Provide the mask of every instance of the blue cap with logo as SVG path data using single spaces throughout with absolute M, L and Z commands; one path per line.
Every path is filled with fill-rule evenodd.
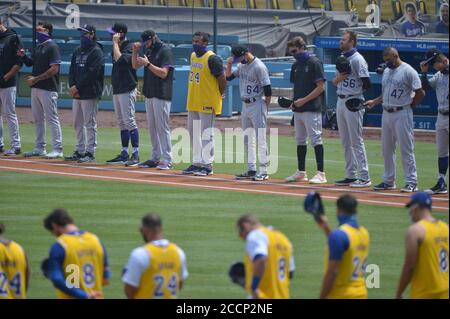
M 408 208 L 414 205 L 419 204 L 426 207 L 430 209 L 432 208 L 432 199 L 430 195 L 424 192 L 418 192 L 411 195 L 410 200 L 406 205 L 407 209 Z

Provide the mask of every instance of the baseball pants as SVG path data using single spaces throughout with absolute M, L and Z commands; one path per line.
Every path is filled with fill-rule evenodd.
M 417 185 L 417 177 L 416 162 L 414 152 L 413 111 L 409 106 L 404 109 L 396 112 L 390 113 L 384 110 L 382 116 L 382 146 L 384 161 L 384 172 L 383 181 L 388 184 L 391 185 L 395 184 L 396 174 L 396 145 L 399 144 L 402 159 L 402 163 L 404 174 L 405 183 Z
M 152 154 L 151 159 L 154 161 L 164 161 L 167 163 L 172 163 L 172 154 L 171 135 L 169 121 L 171 105 L 171 101 L 168 101 L 156 98 L 146 98 L 145 102 L 147 121 L 150 136 L 152 144 Z
M 436 125 L 436 141 L 438 153 L 438 158 L 444 157 L 448 157 L 449 155 L 449 116 L 446 116 L 439 113 L 437 118 Z
M 322 137 L 322 118 L 320 112 L 294 112 L 294 120 L 295 134 L 297 145 L 307 145 L 308 136 L 313 147 L 317 145 L 323 144 Z
M 129 92 L 121 94 L 113 94 L 113 100 L 114 108 L 117 120 L 119 126 L 121 131 L 127 130 L 129 131 L 137 129 L 137 124 L 135 118 L 135 105 L 136 101 L 137 89 L 135 89 Z
M 345 168 L 347 178 L 354 179 L 359 178 L 363 180 L 370 180 L 368 168 L 368 162 L 363 137 L 363 118 L 365 110 L 364 109 L 357 112 L 350 112 L 344 103 L 349 99 L 344 99 L 338 98 L 336 113 L 338 128 L 341 141 L 344 151 L 346 165 Z
M 18 120 L 15 107 L 16 95 L 16 86 L 6 88 L 0 88 L 0 146 L 4 146 L 3 129 L 3 118 L 5 118 L 8 126 L 10 140 L 10 144 L 12 148 L 20 148 L 21 145 Z
M 95 154 L 97 143 L 97 122 L 96 118 L 97 114 L 97 99 L 82 100 L 74 99 L 73 102 L 73 122 L 76 133 L 77 142 L 76 146 L 76 150 L 81 154 L 88 152 L 92 154 Z
M 256 152 L 256 143 L 257 145 L 259 162 L 260 166 L 259 170 L 260 174 L 267 174 L 268 159 L 267 142 L 267 107 L 265 101 L 259 98 L 258 100 L 250 104 L 243 103 L 241 120 L 242 122 L 242 128 L 244 131 L 244 143 L 245 147 L 244 151 L 248 159 L 248 171 L 257 171 L 256 161 L 257 163 Z
M 212 165 L 214 158 L 214 133 L 215 113 L 188 112 L 188 130 L 190 135 L 191 143 L 193 150 L 193 159 L 192 164 L 194 165 L 203 167 Z
M 45 138 L 46 130 L 45 120 L 47 122 L 51 130 L 52 144 L 53 150 L 61 152 L 62 150 L 62 134 L 57 108 L 58 93 L 37 88 L 31 88 L 31 107 L 36 129 L 36 149 L 40 150 L 44 150 L 46 146 Z

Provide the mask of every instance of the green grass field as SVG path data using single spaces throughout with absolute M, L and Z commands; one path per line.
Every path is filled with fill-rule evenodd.
M 302 200 L 291 197 L 245 194 L 230 192 L 154 186 L 114 182 L 92 181 L 7 172 L 0 172 L 0 219 L 7 227 L 6 236 L 22 244 L 29 255 L 32 273 L 29 294 L 29 298 L 54 298 L 55 294 L 51 285 L 39 271 L 40 261 L 48 254 L 48 250 L 54 239 L 42 226 L 42 219 L 55 207 L 67 208 L 80 228 L 94 232 L 103 240 L 108 251 L 113 277 L 105 292 L 106 298 L 122 298 L 121 272 L 132 249 L 143 243 L 138 231 L 140 219 L 145 212 L 156 212 L 162 215 L 166 237 L 180 245 L 186 252 L 190 275 L 181 294 L 181 298 L 243 298 L 247 293 L 231 283 L 226 274 L 228 267 L 233 261 L 242 260 L 244 252 L 244 244 L 238 237 L 234 227 L 236 219 L 243 213 L 256 213 L 264 224 L 272 225 L 284 232 L 294 245 L 297 270 L 291 288 L 292 296 L 296 298 L 314 298 L 318 296 L 323 272 L 323 254 L 326 240 L 310 217 L 301 211 Z M 402 265 L 404 232 L 409 223 L 405 209 L 361 205 L 359 209 L 360 222 L 370 230 L 372 240 L 369 263 L 377 264 L 381 271 L 381 288 L 368 291 L 371 298 L 393 298 Z M 431 143 L 417 143 L 416 152 L 421 188 L 433 186 L 436 176 L 435 144 Z M 343 156 L 339 140 L 328 139 L 325 146 L 326 170 L 329 181 L 343 177 Z M 282 178 L 293 173 L 296 165 L 294 138 L 280 137 L 279 144 L 280 163 L 278 173 L 272 177 Z M 101 162 L 114 156 L 120 149 L 118 129 L 100 129 L 97 159 Z M 383 168 L 380 141 L 367 141 L 367 148 L 372 177 L 375 183 L 380 180 Z M 21 125 L 23 151 L 33 148 L 34 127 L 30 125 Z M 236 173 L 246 168 L 244 164 L 219 164 L 215 166 L 215 173 Z M 63 127 L 65 153 L 71 153 L 74 141 L 74 133 L 72 127 Z M 147 130 L 141 130 L 141 159 L 147 158 L 149 153 Z M 335 225 L 335 211 L 333 202 L 324 202 L 331 221 Z M 310 175 L 315 171 L 313 154 L 310 150 L 308 163 Z M 436 217 L 448 221 L 448 213 L 435 213 Z M 182 168 L 187 164 L 179 164 L 176 168 Z M 400 177 L 399 186 L 404 181 Z

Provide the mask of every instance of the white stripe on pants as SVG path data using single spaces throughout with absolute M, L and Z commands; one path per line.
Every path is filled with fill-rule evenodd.
M 343 146 L 345 156 L 346 168 L 346 178 L 354 179 L 359 178 L 363 180 L 369 180 L 368 162 L 363 137 L 363 118 L 365 110 L 364 109 L 357 112 L 350 112 L 344 103 L 349 99 L 344 99 L 338 98 L 336 112 L 338 128 L 341 141 Z
M 395 183 L 396 177 L 396 144 L 398 143 L 400 148 L 404 173 L 405 183 L 417 185 L 417 177 L 416 164 L 414 152 L 413 112 L 410 107 L 407 107 L 400 111 L 390 113 L 384 110 L 382 116 L 382 145 L 384 161 L 384 172 L 383 181 L 386 183 L 391 185 Z
M 156 98 L 146 98 L 145 103 L 148 127 L 152 145 L 152 160 L 157 161 L 161 160 L 170 163 L 172 162 L 171 139 L 171 135 L 169 121 L 170 117 L 171 101 L 168 101 Z
M 18 120 L 15 107 L 16 95 L 16 86 L 6 88 L 0 88 L 0 146 L 4 146 L 3 129 L 3 117 L 5 118 L 8 126 L 10 140 L 10 144 L 12 148 L 20 148 L 21 145 Z
M 248 160 L 248 171 L 256 171 L 256 143 L 258 148 L 258 157 L 260 164 L 260 174 L 266 174 L 267 172 L 268 161 L 267 142 L 267 107 L 265 103 L 262 99 L 258 99 L 257 101 L 250 104 L 243 104 L 242 109 L 242 114 L 241 119 L 244 132 L 244 140 L 245 150 Z
M 77 140 L 76 150 L 81 154 L 88 152 L 92 154 L 95 154 L 97 143 L 97 122 L 96 118 L 97 114 L 97 99 L 93 99 L 85 100 L 73 99 L 73 122 Z
M 436 125 L 436 141 L 438 153 L 438 158 L 444 157 L 448 157 L 449 155 L 449 116 L 445 116 L 439 113 L 438 114 Z
M 130 131 L 138 128 L 135 119 L 135 105 L 137 92 L 137 88 L 129 92 L 121 94 L 113 94 L 113 100 L 114 108 L 117 120 L 119 126 L 121 131 L 126 130 Z
M 212 165 L 214 158 L 214 130 L 215 114 L 211 113 L 192 112 L 188 112 L 188 126 L 191 142 L 191 146 L 193 149 L 193 164 L 197 166 L 207 166 Z
M 52 146 L 54 151 L 62 151 L 62 134 L 57 108 L 58 93 L 37 88 L 31 88 L 31 107 L 36 129 L 36 149 L 40 150 L 44 150 L 46 146 L 45 138 L 46 130 L 45 120 L 51 128 Z

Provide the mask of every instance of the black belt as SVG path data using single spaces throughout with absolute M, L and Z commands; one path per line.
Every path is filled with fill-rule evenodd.
M 404 107 L 395 107 L 391 108 L 385 108 L 383 109 L 389 113 L 392 113 L 403 110 L 404 109 L 406 108 Z
M 344 99 L 356 96 L 358 95 L 337 95 L 339 98 Z
M 242 101 L 247 104 L 253 103 L 257 101 L 259 99 L 255 98 L 246 98 L 248 99 L 243 99 Z
M 449 116 L 449 111 L 448 110 L 446 111 L 439 111 L 440 114 L 444 116 Z

